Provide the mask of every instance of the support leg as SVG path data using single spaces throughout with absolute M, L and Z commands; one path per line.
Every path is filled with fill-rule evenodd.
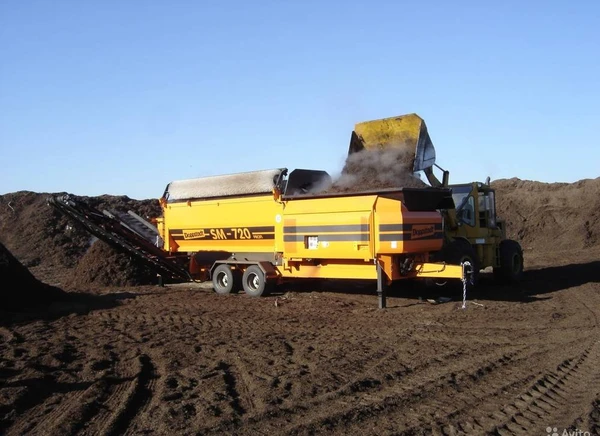
M 378 262 L 377 267 L 377 290 L 379 305 L 379 309 L 383 309 L 386 308 L 386 284 L 383 270 L 380 264 Z

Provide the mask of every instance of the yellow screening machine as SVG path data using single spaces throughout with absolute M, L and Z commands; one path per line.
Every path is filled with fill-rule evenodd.
M 518 281 L 523 274 L 523 251 L 517 242 L 506 238 L 504 222 L 496 216 L 494 191 L 488 182 L 448 185 L 448 172 L 443 170 L 441 183 L 434 174 L 435 150 L 423 120 L 416 113 L 358 123 L 352 132 L 345 171 L 352 176 L 366 167 L 370 168 L 355 186 L 341 188 L 340 179 L 335 184 L 325 171 L 298 169 L 289 172 L 284 168 L 175 181 L 169 183 L 160 201 L 163 216 L 150 223 L 130 211 L 126 214 L 98 210 L 69 195 L 49 197 L 49 203 L 84 226 L 90 233 L 146 264 L 161 277 L 183 280 L 212 280 L 214 290 L 221 295 L 242 291 L 251 296 L 263 296 L 281 282 L 300 278 L 376 280 L 380 306 L 385 307 L 385 287 L 393 281 L 424 278 L 463 281 L 463 286 L 474 286 L 480 269 L 492 267 L 496 278 L 504 282 Z M 383 174 L 387 185 L 368 184 Z M 428 184 L 413 175 L 421 171 Z
M 443 218 L 440 210 L 454 207 L 451 190 L 438 187 L 410 188 L 400 187 L 366 192 L 336 193 L 327 190 L 332 178 L 324 171 L 279 168 L 268 170 L 176 181 L 169 183 L 161 200 L 164 215 L 156 221 L 158 232 L 164 243 L 163 249 L 171 255 L 186 254 L 189 258 L 189 273 L 196 280 L 212 280 L 214 290 L 221 295 L 242 291 L 251 296 L 265 295 L 277 284 L 286 280 L 308 278 L 343 279 L 371 279 L 376 281 L 380 307 L 385 307 L 385 287 L 393 281 L 420 278 L 464 279 L 463 266 L 434 260 L 444 244 Z M 403 145 L 415 151 L 415 168 L 428 169 L 435 159 L 435 152 L 426 132 L 416 120 L 405 119 L 402 125 L 385 123 L 370 131 L 358 125 L 352 135 L 350 150 L 358 151 L 366 142 L 370 148 L 376 141 L 389 142 L 390 132 L 396 138 L 401 130 Z
M 169 183 L 160 201 L 163 216 L 150 223 L 129 210 L 127 214 L 98 210 L 69 195 L 49 197 L 49 204 L 79 223 L 92 234 L 147 265 L 161 277 L 183 280 L 212 280 L 214 290 L 221 295 L 242 291 L 251 296 L 262 296 L 282 281 L 305 278 L 338 279 L 363 279 L 376 281 L 380 307 L 385 307 L 385 287 L 393 281 L 424 278 L 463 280 L 463 286 L 474 285 L 480 268 L 493 267 L 495 277 L 504 282 L 518 281 L 523 272 L 523 251 L 516 241 L 506 239 L 504 222 L 496 217 L 494 191 L 488 182 L 448 185 L 448 172 L 444 171 L 441 183 L 433 173 L 435 151 L 423 120 L 414 113 L 401 116 L 358 123 L 352 132 L 346 169 L 361 170 L 367 163 L 377 162 L 361 183 L 367 183 L 382 175 L 386 176 L 386 189 L 352 187 L 344 190 L 324 171 L 297 169 L 290 172 L 283 168 L 176 181 Z M 430 185 L 412 176 L 421 171 Z

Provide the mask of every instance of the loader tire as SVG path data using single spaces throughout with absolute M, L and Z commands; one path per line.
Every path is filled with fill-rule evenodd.
M 242 280 L 241 272 L 236 269 L 231 269 L 230 265 L 222 264 L 216 267 L 212 274 L 213 289 L 217 294 L 222 295 L 239 292 Z
M 504 284 L 516 283 L 521 280 L 523 274 L 524 266 L 523 251 L 519 243 L 513 240 L 503 240 L 500 244 L 500 268 L 494 268 L 494 276 L 497 281 Z
M 246 294 L 251 297 L 259 297 L 263 295 L 267 295 L 270 291 L 273 284 L 268 282 L 264 273 L 260 267 L 256 265 L 251 265 L 243 272 L 242 283 L 243 289 Z
M 471 279 L 467 283 L 467 289 L 470 290 L 475 288 L 479 279 L 480 266 L 478 258 L 472 245 L 467 241 L 463 239 L 456 239 L 449 243 L 444 250 L 444 260 L 451 264 L 460 265 L 464 262 L 469 262 L 472 267 Z M 458 285 L 462 288 L 462 281 L 455 284 Z

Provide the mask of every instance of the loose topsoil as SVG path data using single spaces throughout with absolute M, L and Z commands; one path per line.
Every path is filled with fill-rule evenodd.
M 51 194 L 44 194 L 23 191 L 0 196 L 0 241 L 36 276 L 66 289 L 84 288 L 89 286 L 124 285 L 132 285 L 156 283 L 156 275 L 134 262 L 126 255 L 119 253 L 94 237 L 48 204 L 47 199 Z M 97 197 L 75 197 L 100 210 L 118 211 L 126 212 L 130 210 L 147 219 L 159 216 L 161 212 L 158 200 L 134 200 L 124 196 L 111 196 L 105 195 Z
M 525 249 L 541 253 L 545 251 L 583 250 L 598 246 L 600 242 L 600 178 L 583 180 L 573 183 L 544 183 L 513 178 L 494 181 L 491 185 L 496 189 L 496 200 L 498 215 L 506 221 L 509 236 L 519 241 Z

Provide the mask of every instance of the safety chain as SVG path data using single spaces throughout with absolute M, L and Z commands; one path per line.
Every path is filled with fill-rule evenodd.
M 462 263 L 462 269 L 463 275 L 462 279 L 463 285 L 463 298 L 462 309 L 466 309 L 466 299 L 467 287 L 467 283 L 469 279 L 466 272 L 467 270 L 471 271 L 471 275 L 472 273 L 472 266 L 470 262 L 466 261 Z

